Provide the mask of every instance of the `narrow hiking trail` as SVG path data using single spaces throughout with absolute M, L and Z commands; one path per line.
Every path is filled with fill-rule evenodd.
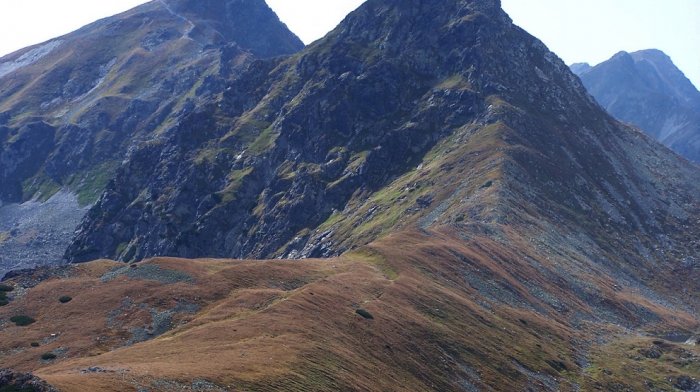
M 169 13 L 179 19 L 183 20 L 188 25 L 187 28 L 183 34 L 182 38 L 187 39 L 194 40 L 189 36 L 196 26 L 191 20 L 184 16 L 176 12 L 163 0 L 158 0 Z

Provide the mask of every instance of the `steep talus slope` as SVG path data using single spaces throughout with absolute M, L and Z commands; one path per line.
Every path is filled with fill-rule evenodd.
M 17 52 L 0 59 L 0 205 L 31 200 L 46 201 L 62 189 L 76 194 L 81 207 L 95 202 L 129 150 L 146 141 L 157 139 L 199 106 L 204 105 L 221 92 L 221 83 L 256 58 L 269 58 L 292 53 L 304 47 L 301 41 L 284 26 L 264 1 L 206 1 L 188 2 L 163 0 L 151 2 L 119 15 L 96 22 L 68 35 Z M 80 220 L 85 212 L 83 208 L 76 208 L 65 216 L 66 221 Z M 60 260 L 70 239 L 62 238 L 62 249 L 48 258 L 52 262 Z M 47 224 L 45 236 L 58 229 Z M 23 256 L 10 262 L 19 264 Z M 20 232 L 16 237 L 33 234 Z
M 594 67 L 578 68 L 578 74 L 591 94 L 612 114 L 621 120 L 638 126 L 663 144 L 692 161 L 700 162 L 700 93 L 675 65 L 667 55 L 657 50 L 646 50 L 633 53 L 620 52 L 607 61 Z
M 11 204 L 0 207 L 0 277 L 9 271 L 37 266 L 42 266 L 62 264 L 62 258 L 66 245 L 72 237 L 76 228 L 87 211 L 87 207 L 81 207 L 77 196 L 67 191 L 60 191 L 45 201 L 33 200 L 20 204 Z

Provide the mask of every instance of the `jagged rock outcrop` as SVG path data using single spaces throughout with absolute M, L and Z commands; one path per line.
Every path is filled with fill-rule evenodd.
M 619 119 L 638 126 L 660 142 L 691 161 L 700 162 L 700 93 L 675 65 L 666 54 L 658 50 L 645 50 L 632 53 L 620 52 L 607 61 L 593 67 L 584 67 L 572 66 L 572 70 L 579 75 L 590 93 L 612 114 Z

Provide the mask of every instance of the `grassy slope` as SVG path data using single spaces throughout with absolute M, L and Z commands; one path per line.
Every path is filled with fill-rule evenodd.
M 323 260 L 248 262 L 244 261 L 155 259 L 128 270 L 136 276 L 156 265 L 162 270 L 180 271 L 178 277 L 189 276 L 191 280 L 170 284 L 121 276 L 106 282 L 99 278 L 120 264 L 105 261 L 70 267 L 67 277 L 47 280 L 0 310 L 0 321 L 20 313 L 34 317 L 38 322 L 22 329 L 0 322 L 0 366 L 32 371 L 64 390 L 128 390 L 142 385 L 159 391 L 201 380 L 237 389 L 274 391 L 351 390 L 453 390 L 471 385 L 486 390 L 548 390 L 547 384 L 567 392 L 578 385 L 637 384 L 642 378 L 615 365 L 616 361 L 627 361 L 628 350 L 617 349 L 617 335 L 626 340 L 629 330 L 600 320 L 596 311 L 571 293 L 531 270 L 522 259 L 528 251 L 509 251 L 485 237 L 459 244 L 449 232 L 402 232 L 340 258 Z M 652 308 L 660 317 L 657 323 L 641 325 L 637 332 L 686 331 L 698 328 L 697 320 L 683 311 L 655 308 L 639 295 L 625 291 L 604 293 L 610 304 L 632 303 Z M 198 304 L 201 308 L 195 314 L 179 313 L 173 317 L 172 331 L 146 342 L 123 348 L 133 329 L 151 323 L 151 311 L 173 309 L 180 303 Z M 561 300 L 569 311 L 556 310 L 535 296 L 520 275 L 530 274 L 530 281 Z M 643 376 L 659 382 L 667 375 L 676 373 L 651 363 Z M 42 353 L 58 349 L 59 359 L 50 363 L 38 360 Z M 374 320 L 366 320 L 354 313 L 359 307 L 372 313 Z M 612 368 L 614 376 L 599 372 L 600 362 Z M 73 301 L 60 306 L 58 297 L 72 295 Z M 697 376 L 697 363 L 681 370 Z M 606 285 L 605 277 L 591 277 L 594 284 Z M 103 368 L 106 372 L 81 372 L 91 366 Z M 607 341 L 594 337 L 604 329 Z M 43 344 L 36 349 L 29 345 L 36 340 Z

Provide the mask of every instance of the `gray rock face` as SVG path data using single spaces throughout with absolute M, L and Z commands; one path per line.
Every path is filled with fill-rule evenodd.
M 470 121 L 476 110 L 485 103 L 467 90 L 450 95 L 430 94 L 435 82 L 458 74 L 472 65 L 470 56 L 478 56 L 475 50 L 459 53 L 456 48 L 482 25 L 493 32 L 508 21 L 497 1 L 477 2 L 456 1 L 445 4 L 446 12 L 428 12 L 432 2 L 386 2 L 369 3 L 354 13 L 327 38 L 292 59 L 253 63 L 247 72 L 229 82 L 221 101 L 182 121 L 170 140 L 133 152 L 97 206 L 88 215 L 67 255 L 71 261 L 86 261 L 104 255 L 127 260 L 159 255 L 238 257 L 281 257 L 338 254 L 339 248 L 308 247 L 308 230 L 320 226 L 336 210 L 343 210 L 354 193 L 378 191 L 396 177 L 417 164 L 423 155 L 453 128 Z M 462 17 L 478 17 L 484 22 L 448 28 L 442 36 L 426 37 L 421 33 L 450 22 L 455 12 Z M 415 32 L 406 31 L 407 19 L 414 23 Z M 444 53 L 426 51 L 429 47 L 445 48 Z M 486 59 L 479 66 L 488 67 Z
M 572 66 L 572 70 L 579 75 L 590 93 L 612 114 L 620 120 L 634 124 L 668 147 L 692 161 L 700 162 L 700 93 L 664 53 L 657 50 L 647 50 L 633 53 L 620 52 L 609 60 L 591 68 L 576 64 Z
M 674 387 L 682 391 L 686 391 L 695 392 L 700 391 L 700 383 L 687 376 L 680 376 L 675 380 Z

